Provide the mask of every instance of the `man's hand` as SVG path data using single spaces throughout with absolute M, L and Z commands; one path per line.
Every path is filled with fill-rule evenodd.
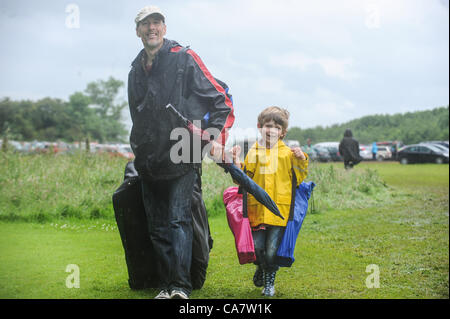
M 306 158 L 301 148 L 299 147 L 295 147 L 291 148 L 291 150 L 294 154 L 295 157 L 300 160 L 305 160 Z
M 235 164 L 239 166 L 241 162 L 240 161 L 241 147 L 238 145 L 237 145 L 232 148 L 231 148 L 230 152 L 232 156 L 233 162 Z
M 225 147 L 221 144 L 216 142 L 217 141 L 213 141 L 209 144 L 211 144 L 211 148 L 209 154 L 212 159 L 217 162 L 223 162 L 224 148 Z

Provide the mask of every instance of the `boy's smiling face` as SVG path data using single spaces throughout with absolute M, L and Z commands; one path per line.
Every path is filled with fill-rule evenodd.
M 264 143 L 267 148 L 271 148 L 277 144 L 278 140 L 279 140 L 283 137 L 285 133 L 282 126 L 281 125 L 276 123 L 272 120 L 265 122 L 262 127 L 258 125 L 258 128 L 261 134 Z

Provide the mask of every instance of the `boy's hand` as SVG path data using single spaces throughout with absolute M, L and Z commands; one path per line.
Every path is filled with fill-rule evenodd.
M 300 160 L 305 160 L 306 158 L 301 148 L 299 147 L 293 147 L 295 148 L 291 148 L 291 150 L 294 154 L 295 157 Z

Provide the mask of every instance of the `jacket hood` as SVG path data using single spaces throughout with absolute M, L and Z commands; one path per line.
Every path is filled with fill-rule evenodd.
M 344 137 L 352 137 L 353 135 L 352 136 L 352 131 L 350 129 L 346 129 L 346 131 L 344 133 Z

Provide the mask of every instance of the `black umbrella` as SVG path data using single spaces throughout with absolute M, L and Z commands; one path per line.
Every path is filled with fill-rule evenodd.
M 253 195 L 255 199 L 269 209 L 274 214 L 282 219 L 284 219 L 275 203 L 263 188 L 262 188 L 250 178 L 240 169 L 234 165 L 225 153 L 224 162 L 217 162 L 215 163 L 224 169 L 226 173 L 227 171 L 237 183 L 249 193 Z M 202 142 L 207 143 L 211 142 L 210 134 L 197 127 L 176 110 L 170 103 L 165 107 L 168 110 L 180 120 L 183 124 L 191 133 L 200 137 Z

